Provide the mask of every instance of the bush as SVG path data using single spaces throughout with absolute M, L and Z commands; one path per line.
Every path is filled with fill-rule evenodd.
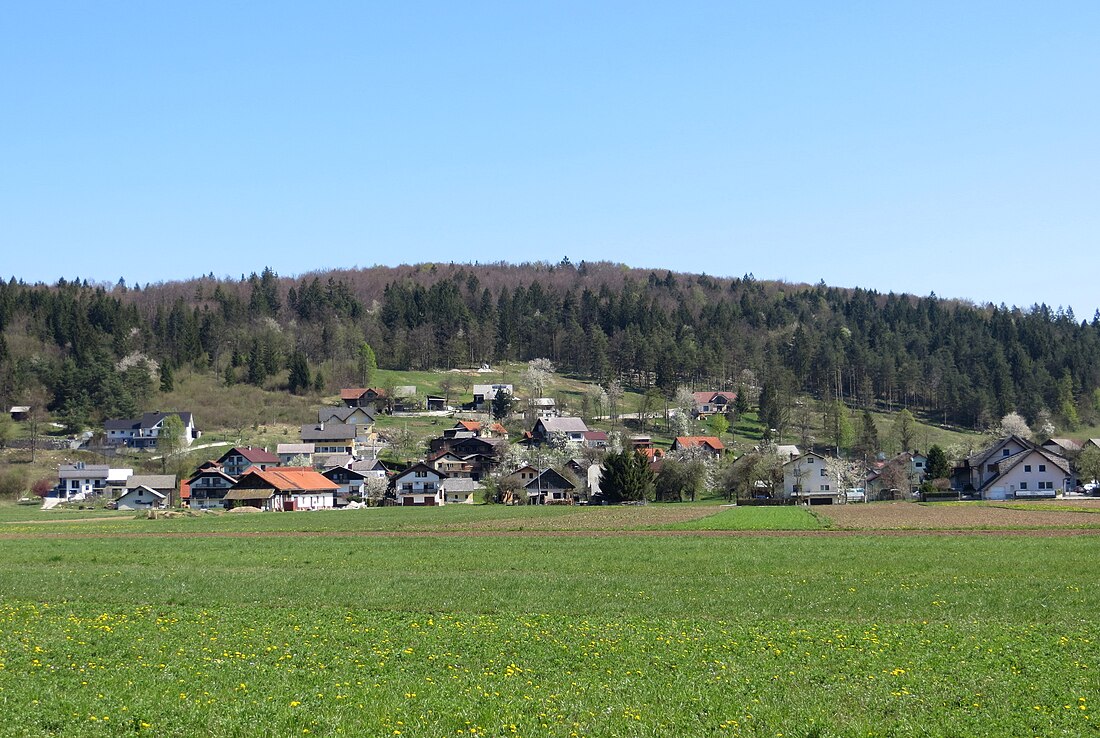
M 22 496 L 27 488 L 27 475 L 25 471 L 17 469 L 10 469 L 0 477 L 0 497 L 16 499 Z
M 45 498 L 55 487 L 55 480 L 51 478 L 42 478 L 33 483 L 31 491 L 34 496 Z

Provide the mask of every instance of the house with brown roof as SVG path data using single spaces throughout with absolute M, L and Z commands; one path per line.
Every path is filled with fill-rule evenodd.
M 239 478 L 250 467 L 264 469 L 279 465 L 279 457 L 263 448 L 247 447 L 234 447 L 223 454 L 217 461 L 224 473 L 234 478 Z
M 719 458 L 724 452 L 725 448 L 723 443 L 717 437 L 709 436 L 683 436 L 675 438 L 670 450 L 674 452 L 679 452 L 697 449 L 709 455 L 714 458 Z
M 346 388 L 340 390 L 340 400 L 348 407 L 361 407 L 365 408 L 375 405 L 385 404 L 387 397 L 385 390 L 378 388 Z
M 334 494 L 340 487 L 312 468 L 306 467 L 280 467 L 263 470 L 253 468 L 244 474 L 224 497 L 230 507 L 252 506 L 269 511 L 283 511 L 329 509 L 334 508 Z

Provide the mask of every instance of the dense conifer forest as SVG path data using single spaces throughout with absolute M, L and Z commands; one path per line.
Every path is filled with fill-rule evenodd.
M 182 367 L 215 373 L 227 383 L 246 382 L 290 391 L 303 389 L 295 377 L 311 367 L 325 390 L 355 381 L 355 359 L 363 343 L 369 344 L 382 368 L 431 370 L 548 357 L 563 371 L 602 382 L 615 379 L 640 390 L 655 388 L 671 395 L 681 384 L 700 389 L 750 389 L 770 402 L 804 393 L 861 407 L 908 408 L 943 423 L 979 429 L 1016 410 L 1032 422 L 1046 412 L 1065 429 L 1096 420 L 1100 398 L 1100 312 L 1087 322 L 1060 308 L 977 305 L 937 298 L 761 281 L 748 276 L 732 279 L 564 260 L 559 264 L 425 265 L 339 270 L 285 279 L 269 269 L 238 278 L 208 277 L 150 285 L 99 285 L 80 280 L 31 285 L 13 279 L 0 285 L 0 400 L 12 404 L 40 401 L 73 426 L 141 411 L 152 392 Z

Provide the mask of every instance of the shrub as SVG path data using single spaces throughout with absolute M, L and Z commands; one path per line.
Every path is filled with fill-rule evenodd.
M 27 487 L 27 475 L 25 471 L 17 469 L 8 469 L 0 478 L 0 497 L 7 498 L 17 498 L 22 496 Z

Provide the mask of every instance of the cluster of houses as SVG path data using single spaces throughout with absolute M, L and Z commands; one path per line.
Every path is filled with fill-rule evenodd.
M 991 500 L 1054 498 L 1075 491 L 1079 484 L 1071 459 L 1083 446 L 1069 439 L 1050 439 L 1040 445 L 1016 435 L 1012 435 L 998 440 L 983 450 L 959 461 L 951 470 L 949 489 L 960 498 Z M 827 468 L 828 458 L 815 452 L 800 452 L 795 446 L 780 446 L 779 450 L 783 463 L 783 498 L 810 504 L 832 504 L 855 500 L 907 497 L 927 479 L 927 456 L 915 451 L 902 453 L 891 459 L 877 459 L 867 471 L 864 488 L 842 488 L 836 476 Z M 1100 448 L 1100 439 L 1091 439 L 1085 444 Z M 894 474 L 887 473 L 890 466 L 897 470 Z
M 609 447 L 608 433 L 589 428 L 582 418 L 561 416 L 553 398 L 535 398 L 527 402 L 533 426 L 516 441 L 523 445 L 577 453 L 559 468 L 527 466 L 507 468 L 508 432 L 500 423 L 462 418 L 427 443 L 427 455 L 402 470 L 391 469 L 377 458 L 383 440 L 375 429 L 377 412 L 410 409 L 452 412 L 443 397 L 417 397 L 414 387 L 350 388 L 340 391 L 341 405 L 320 407 L 316 422 L 300 426 L 300 442 L 278 444 L 274 450 L 238 446 L 203 464 L 177 488 L 175 476 L 133 474 L 132 470 L 80 463 L 61 467 L 54 496 L 70 500 L 107 496 L 120 508 L 168 507 L 178 502 L 195 510 L 222 509 L 245 506 L 274 511 L 329 509 L 364 503 L 423 507 L 473 503 L 482 497 L 487 479 L 492 475 L 500 502 L 540 504 L 581 504 L 599 494 L 599 453 Z M 994 500 L 1056 496 L 1074 489 L 1077 482 L 1070 459 L 1082 446 L 1066 439 L 1053 439 L 1039 445 L 1013 435 L 962 461 L 954 468 L 949 483 L 960 496 Z M 757 496 L 790 503 L 831 504 L 908 495 L 925 480 L 928 457 L 908 450 L 891 459 L 879 458 L 869 465 L 861 488 L 843 484 L 826 456 L 788 444 L 775 447 L 782 463 L 782 490 L 758 480 L 755 487 Z M 167 417 L 179 417 L 187 445 L 200 436 L 190 412 L 157 412 L 137 418 L 107 421 L 104 430 L 108 444 L 144 449 L 155 448 Z M 727 453 L 723 442 L 715 436 L 680 436 L 674 440 L 668 454 L 718 460 Z M 729 412 L 736 398 L 735 392 L 694 392 L 693 417 Z M 473 400 L 462 405 L 466 409 L 486 413 L 500 392 L 513 393 L 508 383 L 473 386 Z M 660 471 L 667 454 L 646 436 L 633 436 L 625 442 L 649 460 L 654 471 Z M 1088 442 L 1100 446 L 1100 438 Z

